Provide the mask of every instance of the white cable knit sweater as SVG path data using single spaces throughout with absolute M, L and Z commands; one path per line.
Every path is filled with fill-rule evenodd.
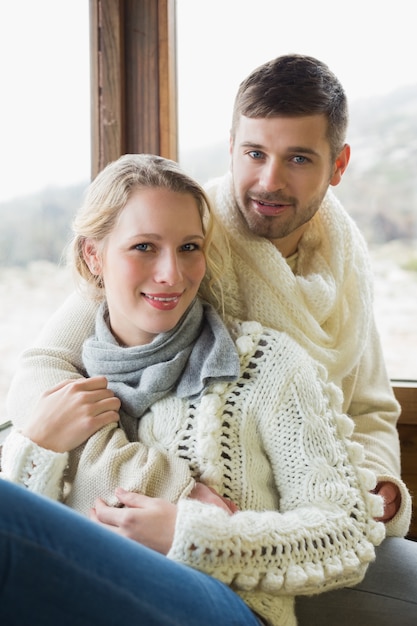
M 321 207 L 301 239 L 294 271 L 274 246 L 265 239 L 254 236 L 244 227 L 231 200 L 230 174 L 206 186 L 215 210 L 227 230 L 232 252 L 231 261 L 223 276 L 227 313 L 240 319 L 254 319 L 269 327 L 287 331 L 314 357 L 329 368 L 330 379 L 343 390 L 343 411 L 352 417 L 355 423 L 354 439 L 365 448 L 365 465 L 377 475 L 378 482 L 389 481 L 397 484 L 401 492 L 401 506 L 395 517 L 386 525 L 388 535 L 406 536 L 411 518 L 411 498 L 401 478 L 399 438 L 396 427 L 399 411 L 386 371 L 381 347 L 372 312 L 371 276 L 366 248 L 360 232 L 330 191 Z M 79 377 L 83 369 L 81 354 L 83 342 L 94 330 L 96 305 L 74 293 L 48 322 L 32 348 L 23 353 L 8 396 L 8 415 L 16 426 L 23 424 L 41 393 L 65 379 Z
M 317 593 L 337 587 L 356 584 L 363 578 L 367 564 L 374 559 L 374 548 L 384 537 L 384 526 L 371 518 L 381 512 L 381 499 L 368 493 L 375 483 L 374 473 L 358 467 L 364 455 L 361 446 L 349 441 L 354 422 L 340 412 L 341 391 L 326 379 L 325 369 L 315 363 L 301 347 L 283 333 L 266 329 L 256 322 L 234 323 L 229 326 L 240 356 L 241 372 L 238 382 L 213 384 L 199 401 L 191 402 L 172 395 L 160 400 L 140 419 L 138 427 L 139 442 L 131 443 L 120 428 L 108 426 L 91 438 L 83 451 L 71 495 L 66 501 L 85 512 L 98 494 L 113 502 L 113 490 L 116 485 L 170 498 L 178 503 L 178 514 L 173 544 L 168 557 L 210 574 L 230 585 L 252 609 L 275 626 L 295 626 L 294 595 Z M 53 497 L 62 497 L 61 476 L 67 456 L 40 449 L 14 430 L 6 441 L 3 452 L 3 475 Z M 203 481 L 234 501 L 240 509 L 233 517 L 216 507 L 185 498 L 195 479 Z M 76 461 L 73 456 L 69 478 L 73 478 Z
M 330 380 L 343 389 L 343 409 L 355 422 L 354 439 L 365 447 L 365 466 L 374 471 L 379 482 L 387 481 L 395 483 L 400 488 L 402 503 L 396 515 L 387 525 L 387 535 L 406 536 L 411 518 L 411 496 L 401 478 L 399 438 L 396 425 L 400 410 L 388 377 L 373 313 L 373 278 L 366 244 L 359 230 L 330 189 L 319 210 L 310 222 L 299 243 L 296 257 L 291 265 L 267 239 L 255 236 L 249 231 L 233 201 L 231 173 L 212 181 L 206 187 L 215 212 L 226 231 L 232 255 L 222 277 L 226 312 L 240 319 L 256 320 L 268 327 L 284 330 L 298 342 L 316 359 L 327 368 Z

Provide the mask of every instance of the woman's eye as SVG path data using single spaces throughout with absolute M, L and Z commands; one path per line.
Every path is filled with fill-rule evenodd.
M 200 250 L 200 246 L 198 244 L 194 243 L 187 243 L 182 246 L 182 250 L 186 251 L 187 252 L 196 250 Z
M 141 244 L 137 244 L 134 246 L 136 250 L 141 251 L 147 252 L 150 248 L 150 244 L 146 243 L 139 243 Z

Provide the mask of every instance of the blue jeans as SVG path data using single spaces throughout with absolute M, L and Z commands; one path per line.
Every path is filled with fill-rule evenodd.
M 0 479 L 0 625 L 5 626 L 28 626 L 35 623 L 44 626 L 113 626 L 121 624 L 152 626 L 215 626 L 236 625 L 259 626 L 258 620 L 243 601 L 230 588 L 213 578 L 169 559 L 130 540 L 122 538 L 62 505 L 31 493 L 25 489 Z
M 376 559 L 369 567 L 363 581 L 358 586 L 333 591 L 308 598 L 299 596 L 296 600 L 296 612 L 299 626 L 417 626 L 417 542 L 388 536 L 376 550 Z

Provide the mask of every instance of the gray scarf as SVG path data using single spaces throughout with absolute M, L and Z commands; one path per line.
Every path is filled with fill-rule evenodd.
M 198 396 L 210 382 L 219 381 L 231 382 L 238 378 L 239 370 L 239 360 L 235 345 L 220 317 L 209 304 L 196 298 L 175 328 L 168 332 L 158 334 L 150 344 L 133 347 L 122 347 L 117 343 L 108 326 L 108 311 L 105 302 L 100 306 L 97 314 L 95 334 L 86 341 L 83 348 L 83 360 L 88 376 L 105 375 L 109 382 L 109 387 L 121 401 L 123 410 L 130 416 L 138 418 L 155 402 L 174 390 L 179 398 Z

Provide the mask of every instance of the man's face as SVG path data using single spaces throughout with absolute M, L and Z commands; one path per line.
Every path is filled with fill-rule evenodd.
M 250 230 L 257 235 L 269 239 L 280 249 L 284 241 L 289 239 L 295 248 L 308 222 L 318 210 L 330 184 L 337 184 L 347 164 L 348 157 L 342 169 L 339 162 L 332 164 L 329 141 L 326 137 L 327 123 L 325 116 L 321 115 L 294 117 L 251 118 L 242 116 L 237 127 L 234 139 L 231 140 L 231 160 L 235 198 L 239 209 Z

